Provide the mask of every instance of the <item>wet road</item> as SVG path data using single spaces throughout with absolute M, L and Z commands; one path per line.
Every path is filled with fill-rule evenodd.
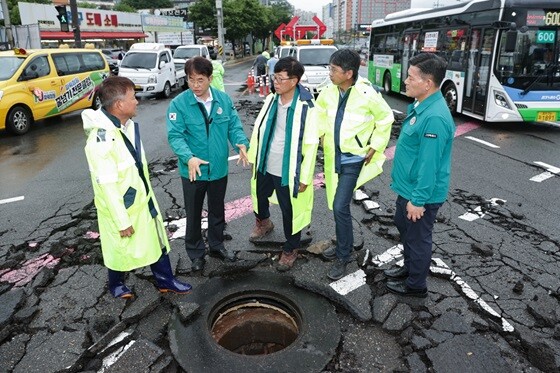
M 459 371 L 464 361 L 447 355 L 446 351 L 476 355 L 469 371 L 558 371 L 560 366 L 560 335 L 558 305 L 560 294 L 560 221 L 558 192 L 560 184 L 560 129 L 518 124 L 485 124 L 459 116 L 449 200 L 441 209 L 434 239 L 434 265 L 429 283 L 431 294 L 426 303 L 404 301 L 385 293 L 380 269 L 400 259 L 391 218 L 395 196 L 390 190 L 391 150 L 399 129 L 397 124 L 387 154 L 386 172 L 365 187 L 365 201 L 379 203 L 380 209 L 369 209 L 367 204 L 353 206 L 357 236 L 363 247 L 352 270 L 359 278 L 363 272 L 366 279 L 342 297 L 340 289 L 334 294 L 323 277 L 328 265 L 311 254 L 304 254 L 292 274 L 297 285 L 326 296 L 336 304 L 343 335 L 341 345 L 326 370 L 367 372 L 399 369 L 410 370 Z M 146 339 L 165 347 L 161 334 L 151 339 L 141 326 L 123 316 L 132 308 L 157 302 L 147 295 L 126 308 L 104 295 L 104 272 L 99 270 L 99 254 L 95 252 L 95 238 L 88 238 L 89 246 L 74 238 L 89 231 L 93 221 L 89 205 L 93 197 L 83 148 L 84 140 L 79 113 L 41 122 L 22 138 L 0 133 L 0 277 L 0 298 L 16 293 L 12 269 L 25 268 L 25 260 L 41 258 L 35 268 L 52 267 L 51 271 L 42 271 L 29 285 L 24 275 L 19 283 L 29 294 L 40 287 L 44 292 L 17 302 L 11 313 L 3 307 L 0 311 L 0 358 L 20 344 L 63 339 L 58 333 L 84 330 L 86 341 L 99 341 L 99 336 L 84 325 L 101 319 L 84 311 L 66 316 L 58 307 L 75 302 L 78 309 L 105 305 Z M 152 179 L 161 208 L 173 225 L 182 215 L 182 195 L 174 161 L 165 136 L 165 113 L 169 100 L 141 100 L 137 118 L 151 165 Z M 228 230 L 233 237 L 229 244 L 234 250 L 269 253 L 278 247 L 273 238 L 256 249 L 246 239 L 253 222 L 247 202 L 249 171 L 231 161 L 227 198 L 228 206 Z M 261 99 L 242 88 L 250 62 L 226 68 L 225 87 L 237 104 L 248 136 Z M 326 208 L 318 174 L 314 218 L 309 234 L 313 238 L 312 245 L 328 242 L 334 231 L 331 214 Z M 76 295 L 65 294 L 63 285 L 81 287 L 89 277 L 94 279 L 88 288 L 94 298 L 88 303 Z M 174 240 L 174 254 L 180 256 L 178 267 L 195 286 L 207 276 L 190 276 L 188 266 L 182 262 L 182 240 Z M 6 369 L 24 370 L 34 356 L 21 355 Z M 408 101 L 401 97 L 391 96 L 386 98 L 393 109 L 404 112 Z M 257 260 L 262 271 L 271 269 L 270 255 Z M 137 311 L 144 317 L 153 318 L 153 307 Z M 76 359 L 68 365 L 85 359 L 78 348 Z M 53 319 L 67 320 L 67 326 L 58 326 Z M 142 272 L 136 281 L 137 288 L 142 289 Z M 17 310 L 31 313 L 25 317 L 14 315 Z M 487 346 L 487 356 L 475 348 Z M 30 327 L 19 326 L 15 321 L 30 323 Z M 279 221 L 278 210 L 272 214 Z

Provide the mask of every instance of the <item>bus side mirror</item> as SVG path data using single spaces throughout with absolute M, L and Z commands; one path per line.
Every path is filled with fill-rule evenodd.
M 516 49 L 517 35 L 517 31 L 508 31 L 506 34 L 505 48 L 505 52 L 514 52 Z

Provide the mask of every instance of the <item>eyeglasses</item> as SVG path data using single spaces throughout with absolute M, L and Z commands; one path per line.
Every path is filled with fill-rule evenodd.
M 278 74 L 273 74 L 272 78 L 274 82 L 282 83 L 287 80 L 293 79 L 293 77 L 284 78 L 279 76 Z
M 330 65 L 329 67 L 329 71 L 332 72 L 337 73 L 335 72 L 340 72 L 344 73 L 345 71 L 345 70 L 336 66 L 334 66 Z
M 208 81 L 206 80 L 200 79 L 194 80 L 190 78 L 187 79 L 189 86 L 202 86 Z

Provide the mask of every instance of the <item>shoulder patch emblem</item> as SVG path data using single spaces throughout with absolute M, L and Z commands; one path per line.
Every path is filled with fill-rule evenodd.
M 169 120 L 175 121 L 177 117 L 177 113 L 169 113 Z
M 437 134 L 431 133 L 427 133 L 423 136 L 425 137 L 430 138 L 437 138 Z

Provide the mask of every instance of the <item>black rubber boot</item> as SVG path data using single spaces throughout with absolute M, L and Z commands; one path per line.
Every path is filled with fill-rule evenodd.
M 132 291 L 124 284 L 125 272 L 116 271 L 108 269 L 109 290 L 113 297 L 118 298 L 129 298 L 133 297 Z
M 173 276 L 170 262 L 169 257 L 165 252 L 157 262 L 150 266 L 157 283 L 157 286 L 160 292 L 164 293 L 169 292 L 180 294 L 186 294 L 190 292 L 192 288 L 191 284 L 180 282 Z

